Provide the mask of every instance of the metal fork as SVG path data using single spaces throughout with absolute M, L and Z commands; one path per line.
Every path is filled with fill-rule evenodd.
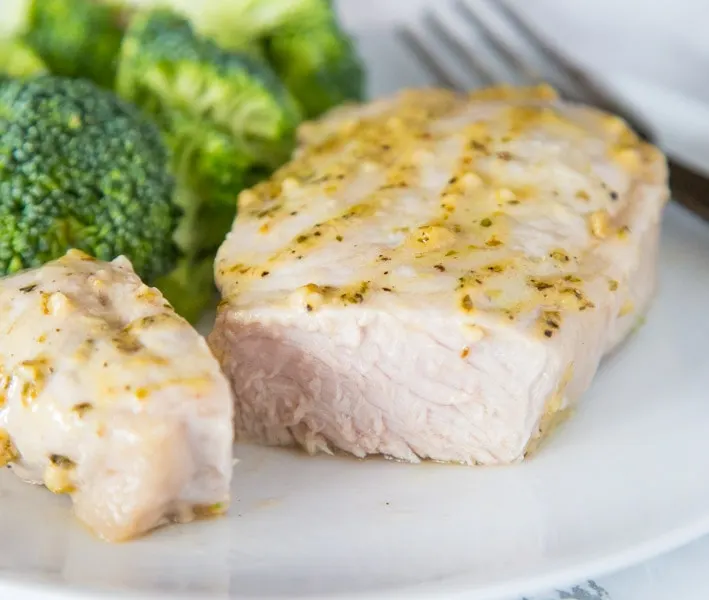
M 544 65 L 539 70 L 514 47 L 470 4 L 462 0 L 454 0 L 453 6 L 461 24 L 477 34 L 502 64 L 525 83 L 540 83 L 553 80 L 555 88 L 566 98 L 594 106 L 620 116 L 642 139 L 655 144 L 656 137 L 651 128 L 637 112 L 616 98 L 599 82 L 586 73 L 550 44 L 505 0 L 485 1 L 487 11 L 496 13 L 524 43 L 534 51 Z M 431 36 L 455 55 L 466 69 L 476 75 L 483 85 L 489 85 L 512 82 L 483 59 L 433 11 L 428 10 L 424 15 L 424 24 Z M 703 218 L 709 221 L 709 178 L 669 156 L 668 163 L 673 199 Z M 446 66 L 424 39 L 411 28 L 403 27 L 397 32 L 411 52 L 441 86 L 464 92 L 467 88 L 457 80 L 453 70 Z M 545 78 L 542 73 L 555 73 L 554 77 Z M 482 1 L 474 3 L 480 7 Z

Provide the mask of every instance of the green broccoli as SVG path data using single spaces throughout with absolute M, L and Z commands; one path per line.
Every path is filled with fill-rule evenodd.
M 227 177 L 221 168 L 235 160 L 240 175 L 248 164 L 264 164 L 275 168 L 288 158 L 293 148 L 294 131 L 300 120 L 298 108 L 288 92 L 268 65 L 249 55 L 226 51 L 212 41 L 195 34 L 188 21 L 164 9 L 139 14 L 132 19 L 122 47 L 116 88 L 119 94 L 138 105 L 156 119 L 170 135 L 181 160 L 190 154 L 191 162 L 207 173 L 205 183 L 219 188 L 228 187 L 233 199 L 234 186 L 214 179 Z M 226 162 L 215 165 L 214 160 Z
M 152 4 L 166 4 L 189 20 L 198 32 L 211 38 L 224 48 L 241 50 L 248 47 L 285 26 L 291 24 L 297 27 L 313 20 L 321 21 L 323 14 L 331 15 L 331 10 L 328 0 L 212 0 L 200 3 L 193 0 L 142 0 Z
M 202 265 L 207 256 L 213 256 L 229 229 L 236 213 L 236 199 L 239 192 L 257 178 L 281 165 L 289 156 L 294 146 L 295 130 L 301 118 L 296 103 L 267 64 L 252 55 L 222 49 L 213 41 L 196 34 L 187 20 L 167 10 L 142 11 L 133 16 L 125 34 L 119 61 L 116 89 L 123 98 L 136 104 L 158 124 L 172 153 L 173 170 L 178 180 L 177 202 L 184 212 L 175 239 L 184 259 L 179 269 L 161 280 L 166 295 L 180 312 L 178 297 L 188 295 L 179 290 L 193 290 L 194 284 L 186 275 L 191 267 Z
M 21 40 L 17 39 L 0 39 L 0 74 L 11 77 L 24 77 L 37 75 L 47 72 L 46 67 L 42 60 L 30 47 Z
M 180 215 L 174 203 L 174 180 L 169 171 L 169 156 L 158 128 L 136 108 L 86 80 L 41 75 L 25 79 L 6 78 L 0 82 L 0 274 L 12 273 L 24 268 L 34 267 L 62 255 L 70 248 L 78 248 L 102 260 L 110 260 L 121 254 L 131 259 L 137 273 L 150 282 L 173 268 L 178 257 L 173 237 Z
M 114 82 L 116 65 L 123 33 L 124 9 L 119 4 L 90 0 L 27 0 L 27 13 L 24 25 L 24 37 L 46 63 L 53 74 L 71 77 L 85 77 L 104 87 L 111 88 Z
M 223 47 L 240 49 L 258 47 L 299 103 L 306 117 L 312 118 L 345 101 L 360 101 L 363 97 L 365 84 L 363 67 L 352 42 L 340 26 L 330 0 L 212 0 L 203 4 L 192 0 L 169 0 L 169 4 L 188 18 L 199 32 L 212 38 Z
M 363 98 L 364 84 L 364 73 L 351 41 L 343 34 L 334 20 L 328 20 L 321 23 L 297 27 L 287 27 L 275 34 L 264 39 L 266 56 L 280 77 L 299 102 L 307 118 L 315 118 L 333 107 L 345 102 L 358 101 Z

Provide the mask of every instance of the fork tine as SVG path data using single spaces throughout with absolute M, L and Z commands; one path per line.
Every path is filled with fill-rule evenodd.
M 435 36 L 471 70 L 475 73 L 478 78 L 483 85 L 490 85 L 495 83 L 497 79 L 493 73 L 484 64 L 471 49 L 466 46 L 451 30 L 446 27 L 435 13 L 427 11 L 424 18 L 428 22 L 430 30 Z
M 582 96 L 577 93 L 572 95 L 603 108 L 611 108 L 608 96 L 599 90 L 596 83 L 591 80 L 586 74 L 561 53 L 555 49 L 518 14 L 506 0 L 498 0 L 494 5 L 536 51 L 548 62 L 551 67 L 560 73 L 581 92 Z
M 559 68 L 581 87 L 585 88 L 589 83 L 586 75 L 577 67 L 563 55 L 550 46 L 544 38 L 527 23 L 509 3 L 504 0 L 499 0 L 494 4 L 497 8 L 518 31 L 526 38 L 527 42 L 539 52 L 554 67 Z
M 402 41 L 410 50 L 439 84 L 458 92 L 465 92 L 464 88 L 448 70 L 442 66 L 440 62 L 412 30 L 404 26 L 397 29 L 396 33 Z
M 570 98 L 594 105 L 599 108 L 617 114 L 621 114 L 628 123 L 643 139 L 651 139 L 651 129 L 643 119 L 614 98 L 611 94 L 605 91 L 600 83 L 586 73 L 569 59 L 551 45 L 510 5 L 509 0 L 496 0 L 495 5 L 498 10 L 545 60 L 571 84 L 573 90 L 565 86 L 559 86 L 560 91 Z
M 536 81 L 540 80 L 539 74 L 526 62 L 520 58 L 519 54 L 509 47 L 502 37 L 493 32 L 489 25 L 485 22 L 465 0 L 457 0 L 454 4 L 467 24 L 481 35 L 485 43 L 518 72 L 529 80 Z

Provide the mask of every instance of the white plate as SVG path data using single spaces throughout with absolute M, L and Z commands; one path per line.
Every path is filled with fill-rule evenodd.
M 0 474 L 0 597 L 17 599 L 80 598 L 101 592 L 136 597 L 174 598 L 184 593 L 210 598 L 437 598 L 465 596 L 468 600 L 500 598 L 566 583 L 630 565 L 709 532 L 709 351 L 709 227 L 673 205 L 666 213 L 661 264 L 661 290 L 643 329 L 606 362 L 574 418 L 560 430 L 533 461 L 513 468 L 481 469 L 432 465 L 411 466 L 376 460 L 362 462 L 343 458 L 308 458 L 291 451 L 240 447 L 235 472 L 233 509 L 226 519 L 166 528 L 136 542 L 113 546 L 96 541 L 71 518 L 67 500 L 25 485 L 6 473 Z M 629 80 L 622 89 L 632 95 L 640 92 L 675 148 L 697 151 L 686 139 L 691 113 L 709 129 L 709 117 L 696 106 Z M 391 47 L 385 30 L 365 36 L 365 54 L 373 58 L 374 79 L 391 87 L 422 82 L 422 77 L 382 50 Z
M 229 518 L 164 529 L 142 540 L 115 546 L 97 542 L 70 518 L 68 503 L 40 488 L 27 487 L 4 472 L 0 478 L 0 597 L 15 598 L 18 591 L 106 590 L 173 597 L 180 591 L 215 598 L 393 597 L 436 598 L 465 592 L 468 599 L 496 598 L 561 584 L 625 566 L 672 548 L 709 531 L 709 369 L 707 300 L 709 296 L 709 228 L 674 207 L 668 210 L 662 256 L 662 290 L 643 329 L 604 364 L 591 391 L 584 398 L 577 415 L 557 433 L 536 459 L 517 467 L 482 469 L 434 465 L 411 466 L 376 460 L 362 462 L 344 458 L 308 458 L 291 451 L 239 447 L 240 464 L 235 467 L 234 504 Z

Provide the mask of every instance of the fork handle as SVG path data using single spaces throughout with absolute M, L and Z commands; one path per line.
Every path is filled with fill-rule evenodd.
M 709 178 L 690 168 L 685 165 L 679 163 L 670 158 L 668 161 L 670 184 L 673 199 L 707 221 L 709 221 Z

